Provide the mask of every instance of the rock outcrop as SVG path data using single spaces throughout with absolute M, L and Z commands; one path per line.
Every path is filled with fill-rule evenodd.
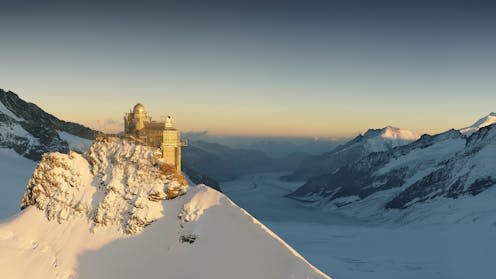
M 129 234 L 135 234 L 143 230 L 145 226 L 163 216 L 161 200 L 174 198 L 185 193 L 187 185 L 181 184 L 174 175 L 164 173 L 160 167 L 162 163 L 160 150 L 155 148 L 135 144 L 128 141 L 115 138 L 108 138 L 94 143 L 87 154 L 83 155 L 73 152 L 68 154 L 56 153 L 48 153 L 43 156 L 28 185 L 21 203 L 21 208 L 33 206 L 45 211 L 47 218 L 61 223 L 75 216 L 85 216 L 97 226 L 114 226 Z

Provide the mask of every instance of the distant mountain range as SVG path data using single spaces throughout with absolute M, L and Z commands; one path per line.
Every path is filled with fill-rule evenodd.
M 380 193 L 387 196 L 380 205 L 384 208 L 406 208 L 416 203 L 428 201 L 439 197 L 454 198 L 464 195 L 476 195 L 496 184 L 496 127 L 493 112 L 467 128 L 459 130 L 451 130 L 435 135 L 424 135 L 417 140 L 405 145 L 399 145 L 388 150 L 371 153 L 353 162 L 342 162 L 342 166 L 331 170 L 324 174 L 310 178 L 305 184 L 288 196 L 292 198 L 308 202 L 317 202 L 322 205 L 341 207 L 366 199 Z M 356 139 L 344 146 L 356 144 Z
M 321 155 L 305 157 L 293 173 L 282 178 L 285 180 L 295 181 L 308 179 L 311 177 L 333 172 L 341 167 L 358 160 L 373 152 L 377 152 L 390 150 L 397 146 L 406 144 L 418 139 L 419 135 L 410 131 L 388 126 L 381 129 L 371 129 L 344 144 L 337 147 L 331 151 Z
M 217 143 L 235 149 L 239 149 L 258 150 L 262 151 L 272 158 L 283 158 L 298 151 L 306 153 L 309 155 L 319 155 L 334 148 L 338 145 L 348 141 L 348 139 L 342 138 L 334 138 L 326 137 L 322 138 L 294 137 L 273 137 L 251 136 L 214 135 L 211 134 L 207 131 L 194 132 L 193 130 L 188 132 L 183 132 L 182 137 L 186 138 L 190 141 L 200 141 Z
M 260 150 L 243 148 L 233 148 L 222 144 L 209 142 L 201 140 L 189 141 L 189 146 L 183 149 L 183 159 L 186 171 L 191 173 L 191 170 L 206 174 L 214 180 L 219 182 L 231 180 L 243 175 L 259 172 L 276 171 L 287 171 L 295 168 L 302 159 L 309 154 L 301 152 L 295 152 L 280 158 L 269 157 L 266 153 Z

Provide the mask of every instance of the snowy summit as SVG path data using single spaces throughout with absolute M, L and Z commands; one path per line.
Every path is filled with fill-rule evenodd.
M 114 138 L 107 138 L 94 143 L 86 154 L 82 155 L 74 152 L 68 154 L 50 153 L 44 155 L 27 186 L 22 202 L 23 211 L 5 223 L 0 225 L 0 256 L 0 268 L 2 277 L 9 278 L 233 278 L 329 278 L 310 264 L 276 235 L 225 196 L 209 187 L 200 185 L 188 188 L 181 175 L 169 168 L 164 167 L 159 149 L 135 144 L 131 142 Z
M 411 131 L 389 126 L 379 129 L 369 129 L 364 133 L 324 154 L 315 156 L 309 156 L 304 159 L 293 173 L 282 178 L 288 180 L 302 181 L 317 176 L 333 172 L 344 166 L 355 162 L 371 153 L 387 151 L 399 146 L 405 145 L 420 138 L 421 136 Z
M 466 135 L 470 135 L 479 130 L 479 129 L 493 124 L 496 123 L 496 114 L 495 112 L 491 112 L 491 113 L 484 117 L 480 119 L 472 125 L 461 129 L 460 130 L 461 133 Z
M 370 151 L 375 152 L 385 151 L 398 146 L 407 144 L 420 138 L 420 135 L 408 130 L 406 130 L 390 126 L 388 126 L 381 129 L 371 129 L 364 133 L 363 137 L 365 140 L 365 144 Z

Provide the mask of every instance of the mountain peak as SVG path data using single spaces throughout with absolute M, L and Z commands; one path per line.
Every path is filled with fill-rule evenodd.
M 5 95 L 11 97 L 17 97 L 18 99 L 18 95 L 15 93 L 9 90 L 7 90 L 7 91 L 1 88 L 0 89 L 0 94 Z
M 408 130 L 404 130 L 396 127 L 391 126 L 387 126 L 380 129 L 368 129 L 359 140 L 364 142 L 372 152 L 383 151 L 387 150 L 391 148 L 409 143 L 416 140 L 420 138 L 420 135 Z
M 364 138 L 381 137 L 381 138 L 392 139 L 399 139 L 408 140 L 412 141 L 417 139 L 421 136 L 411 131 L 402 129 L 389 125 L 379 129 L 368 129 L 363 135 Z
M 417 140 L 420 136 L 418 134 L 408 130 L 405 130 L 398 128 L 390 126 L 387 126 L 382 129 L 381 137 L 389 139 L 398 139 L 402 140 L 411 141 Z
M 496 123 L 496 112 L 492 112 L 487 115 L 483 117 L 470 126 L 460 129 L 461 134 L 470 135 L 472 134 L 481 128 L 491 125 L 495 123 Z

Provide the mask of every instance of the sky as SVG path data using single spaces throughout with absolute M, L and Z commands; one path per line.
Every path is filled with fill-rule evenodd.
M 60 118 L 81 123 L 100 130 L 113 131 L 121 128 L 123 115 L 137 102 L 143 103 L 154 118 L 172 115 L 178 128 L 184 131 L 204 131 L 221 135 L 320 137 L 349 137 L 370 128 L 378 128 L 390 125 L 419 132 L 433 133 L 469 125 L 496 108 L 496 5 L 476 1 L 237 1 L 52 1 L 0 0 L 0 88 L 16 92 L 20 97 L 34 103 Z

